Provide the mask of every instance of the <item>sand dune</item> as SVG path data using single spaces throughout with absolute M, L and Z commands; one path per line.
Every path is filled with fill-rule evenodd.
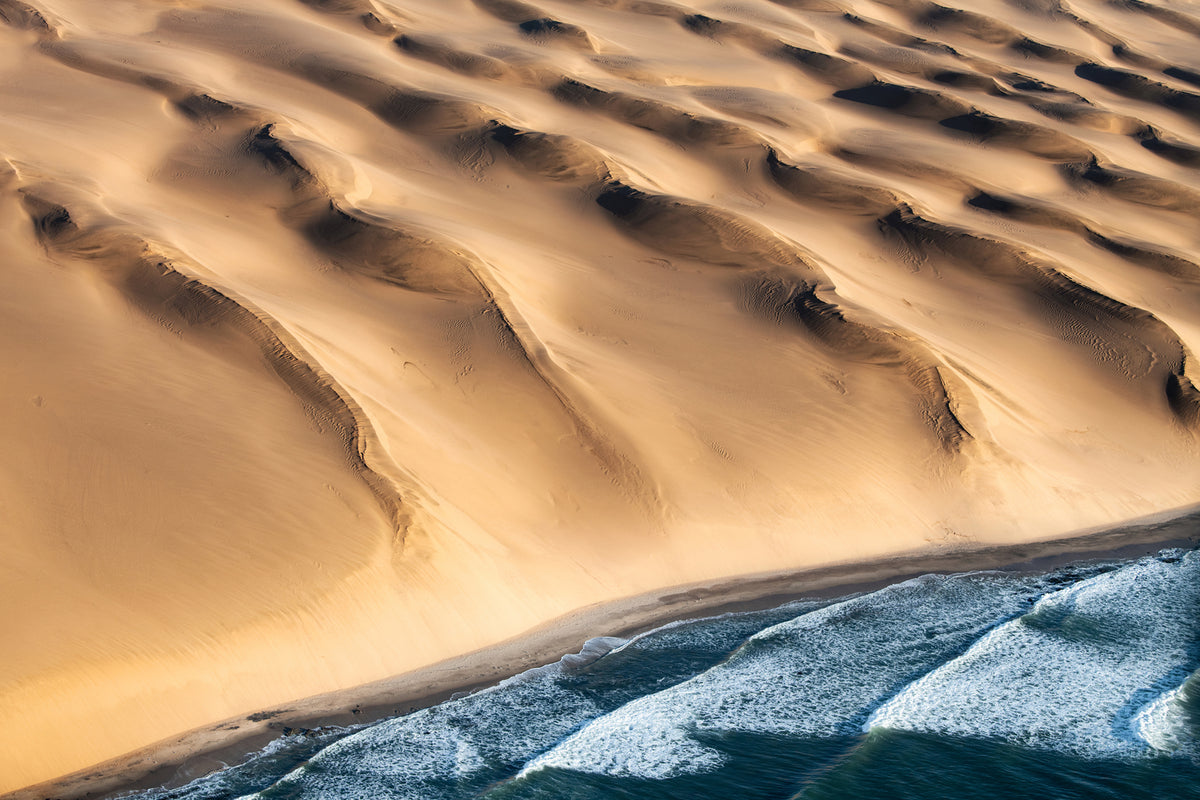
M 919 551 L 1045 539 L 1200 502 L 1200 235 L 1200 13 L 1181 0 L 934 3 L 926 0 L 751 0 L 735 3 L 628 0 L 121 0 L 0 0 L 0 225 L 4 450 L 0 576 L 0 793 L 55 779 L 200 726 L 417 669 L 498 643 L 572 610 L 658 588 Z

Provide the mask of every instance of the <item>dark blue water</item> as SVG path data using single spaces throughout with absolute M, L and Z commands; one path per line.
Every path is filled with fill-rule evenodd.
M 638 798 L 805 800 L 852 798 L 1200 798 L 1200 552 L 1172 550 L 1139 560 L 1068 567 L 1038 575 L 975 573 L 919 578 L 868 593 L 833 600 L 801 601 L 780 608 L 673 624 L 631 640 L 595 639 L 582 652 L 472 695 L 352 731 L 341 728 L 282 739 L 248 762 L 180 788 L 134 794 L 143 800 L 441 798 L 520 800 Z

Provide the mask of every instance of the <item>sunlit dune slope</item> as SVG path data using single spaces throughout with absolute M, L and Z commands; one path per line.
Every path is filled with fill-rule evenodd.
M 1200 391 L 1200 10 L 1181 0 L 981 0 L 960 6 L 917 0 L 744 0 L 736 3 L 621 0 L 30 0 L 0 0 L 0 367 L 4 380 L 0 474 L 0 793 L 59 776 L 206 723 L 403 672 L 504 640 L 572 609 L 665 586 L 943 547 L 1047 538 L 1200 502 Z

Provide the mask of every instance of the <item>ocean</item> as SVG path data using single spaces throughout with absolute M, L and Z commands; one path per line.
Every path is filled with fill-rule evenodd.
M 1200 798 L 1200 551 L 1173 549 L 1139 559 L 1070 565 L 1039 574 L 984 572 L 925 576 L 842 598 L 801 600 L 771 609 L 673 623 L 630 639 L 594 638 L 581 652 L 440 705 L 363 726 L 292 732 L 239 764 L 181 787 L 126 794 L 140 800 L 443 800 L 743 799 L 788 800 L 976 798 Z

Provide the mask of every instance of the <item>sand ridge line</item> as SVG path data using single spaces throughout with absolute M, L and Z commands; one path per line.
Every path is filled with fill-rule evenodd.
M 1167 367 L 1163 390 L 1178 418 L 1190 427 L 1198 412 L 1191 405 L 1196 390 L 1184 373 L 1189 350 L 1170 327 L 1147 311 L 1124 304 L 1068 277 L 1041 256 L 1035 256 L 1002 241 L 936 223 L 914 211 L 909 202 L 881 188 L 846 183 L 824 171 L 813 174 L 782 161 L 773 150 L 768 155 L 768 165 L 777 183 L 801 203 L 820 203 L 840 208 L 850 205 L 876 215 L 883 236 L 898 235 L 920 263 L 928 260 L 931 250 L 943 253 L 992 280 L 1004 282 L 1017 281 L 1024 289 L 1085 319 L 1099 321 L 1105 332 L 1082 341 L 1096 348 L 1100 360 L 1113 364 L 1120 373 L 1131 380 L 1148 376 L 1160 362 Z M 1194 278 L 1196 267 L 1193 263 L 1132 246 L 1123 246 L 1096 233 L 1074 217 L 1058 224 L 1081 228 L 1089 239 L 1129 260 L 1167 270 L 1173 275 Z M 1005 210 L 1003 202 L 981 193 L 967 201 L 972 205 Z M 1118 327 L 1136 325 L 1135 332 L 1123 333 Z M 1055 224 L 1052 217 L 1043 217 L 1036 224 Z M 1160 342 L 1153 347 L 1145 342 L 1150 334 Z M 1111 343 L 1114 337 L 1125 345 Z
M 1029 542 L 1195 502 L 1200 479 L 1196 369 L 1200 126 L 1189 108 L 1198 86 L 1194 18 L 1174 0 L 1040 4 L 802 0 L 678 3 L 641 0 L 283 0 L 157 3 L 123 0 L 120 13 L 85 0 L 0 1 L 0 144 L 34 210 L 3 194 L 0 368 L 12 390 L 0 398 L 10 470 L 1 471 L 3 604 L 0 727 L 0 787 L 50 778 L 219 720 L 420 669 L 503 642 L 570 612 L 671 585 L 709 585 L 728 577 L 971 544 Z M 403 547 L 393 518 L 374 489 L 399 499 Z M 62 738 L 62 730 L 103 730 L 103 736 Z
M 583 410 L 586 394 L 570 390 L 571 376 L 558 367 L 484 261 L 452 243 L 433 240 L 428 233 L 410 233 L 399 227 L 397 222 L 366 218 L 361 212 L 345 210 L 328 185 L 292 153 L 274 125 L 267 125 L 250 135 L 247 148 L 289 179 L 298 199 L 295 206 L 281 211 L 282 216 L 346 267 L 413 291 L 429 291 L 461 302 L 484 303 L 479 315 L 496 317 L 498 339 L 513 349 L 556 399 L 573 422 L 580 437 L 608 476 L 653 515 L 661 512 L 661 500 L 647 483 L 626 449 L 614 443 L 610 425 L 595 423 L 596 410 Z
M 381 473 L 373 464 L 388 457 L 379 445 L 369 419 L 352 397 L 278 321 L 226 288 L 218 288 L 213 279 L 186 265 L 181 256 L 166 257 L 154 244 L 121 227 L 117 220 L 103 217 L 97 209 L 88 209 L 82 228 L 69 208 L 47 198 L 60 194 L 51 186 L 31 185 L 17 189 L 44 245 L 60 256 L 101 264 L 101 273 L 143 311 L 174 331 L 216 327 L 231 329 L 253 341 L 273 371 L 308 408 L 315 424 L 340 439 L 348 457 L 395 527 L 395 546 L 402 548 L 411 513 L 398 482 L 387 474 L 400 472 L 398 467 L 389 463 Z

